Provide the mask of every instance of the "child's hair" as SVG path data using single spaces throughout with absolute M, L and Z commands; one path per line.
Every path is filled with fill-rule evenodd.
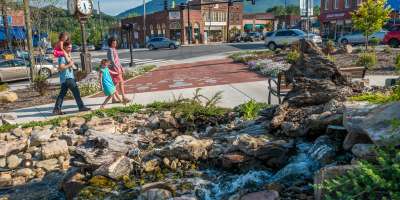
M 102 59 L 101 61 L 101 65 L 106 65 L 104 64 L 111 62 L 107 59 Z
M 67 32 L 61 32 L 59 35 L 59 40 L 61 40 L 65 37 L 66 37 L 68 41 L 69 39 L 69 37 Z
M 65 41 L 63 44 L 64 49 L 65 48 L 73 44 L 69 41 Z
M 115 40 L 116 41 L 118 40 L 114 37 L 110 37 L 108 40 L 108 44 L 110 48 L 112 44 Z

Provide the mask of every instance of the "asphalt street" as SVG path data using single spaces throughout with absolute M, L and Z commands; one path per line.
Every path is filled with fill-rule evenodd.
M 220 44 L 200 45 L 188 46 L 183 46 L 177 49 L 169 50 L 171 49 L 162 49 L 151 51 L 144 49 L 134 49 L 133 56 L 134 65 L 136 66 L 150 64 L 167 64 L 171 62 L 205 56 L 231 52 L 245 50 L 254 50 L 265 49 L 264 42 L 255 42 L 253 43 L 232 43 L 228 44 L 224 43 Z M 107 58 L 106 51 L 91 51 L 92 61 L 93 67 L 99 64 L 102 59 Z M 125 67 L 129 66 L 130 60 L 130 53 L 128 49 L 122 49 L 117 51 L 119 51 L 119 55 L 121 62 Z M 29 81 L 18 81 L 9 83 L 11 90 L 23 88 L 29 85 Z M 74 52 L 72 56 L 76 63 L 80 65 L 80 52 Z M 58 78 L 55 76 L 49 80 L 51 82 L 57 82 Z

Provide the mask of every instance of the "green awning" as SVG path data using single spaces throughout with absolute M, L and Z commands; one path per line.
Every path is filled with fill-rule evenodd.
M 253 24 L 245 24 L 244 27 L 245 30 L 252 30 L 253 28 Z M 256 24 L 255 28 L 258 29 L 264 29 L 265 27 L 265 25 L 263 24 Z

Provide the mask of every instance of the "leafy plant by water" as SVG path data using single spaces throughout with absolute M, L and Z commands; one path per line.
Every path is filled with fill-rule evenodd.
M 400 86 L 396 86 L 396 87 L 391 90 L 392 91 L 384 92 L 371 92 L 365 93 L 351 97 L 351 100 L 358 101 L 366 101 L 371 103 L 382 104 L 396 101 L 400 101 Z
M 240 105 L 236 108 L 236 111 L 240 113 L 239 114 L 247 120 L 251 120 L 257 117 L 260 111 L 270 106 L 269 104 L 256 102 L 256 101 L 252 99 L 252 100 Z
M 350 171 L 346 174 L 324 182 L 321 186 L 323 189 L 327 191 L 325 198 L 329 200 L 339 199 L 343 200 L 364 199 L 368 199 L 372 200 L 379 199 L 400 199 L 400 149 L 393 147 L 387 147 L 376 150 L 378 154 L 377 159 L 377 163 L 373 163 L 368 161 L 361 161 L 358 165 L 356 169 Z

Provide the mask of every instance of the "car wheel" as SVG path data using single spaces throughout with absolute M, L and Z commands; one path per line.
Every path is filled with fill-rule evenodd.
M 341 42 L 342 45 L 346 45 L 350 43 L 349 42 L 347 39 L 342 39 Z
M 176 45 L 172 44 L 170 44 L 169 47 L 171 49 L 176 49 L 177 48 Z
M 397 39 L 392 39 L 389 41 L 389 45 L 393 48 L 395 48 L 399 47 L 400 43 Z
M 149 50 L 155 50 L 155 47 L 152 45 L 150 45 L 148 46 Z
M 41 76 L 45 76 L 43 77 L 50 78 L 51 77 L 51 73 L 50 69 L 45 68 L 41 68 L 43 69 L 40 69 L 39 74 Z
M 268 48 L 273 51 L 276 50 L 277 47 L 275 43 L 272 42 L 268 44 Z

